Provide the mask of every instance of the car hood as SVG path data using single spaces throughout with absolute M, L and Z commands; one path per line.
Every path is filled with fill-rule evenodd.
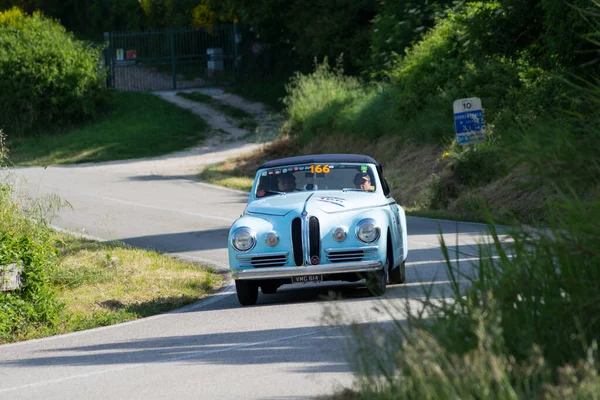
M 323 212 L 330 213 L 346 212 L 360 209 L 371 208 L 381 206 L 386 203 L 382 196 L 376 193 L 329 191 L 319 191 L 315 192 L 290 193 L 285 195 L 278 195 L 256 200 L 249 204 L 246 210 L 247 213 L 280 216 L 284 216 L 291 212 L 296 214 L 300 214 L 305 210 L 310 214 L 314 214 L 319 210 Z

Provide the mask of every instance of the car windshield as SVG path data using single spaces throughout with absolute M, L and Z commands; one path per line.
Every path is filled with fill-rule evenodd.
M 372 165 L 349 163 L 331 163 L 329 164 L 310 164 L 292 165 L 261 170 L 255 192 L 257 198 L 278 194 L 305 191 L 337 190 L 375 192 L 376 188 L 375 170 Z

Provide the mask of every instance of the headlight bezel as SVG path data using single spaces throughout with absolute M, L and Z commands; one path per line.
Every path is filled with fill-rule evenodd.
M 376 242 L 380 238 L 381 234 L 381 229 L 377 223 L 377 221 L 372 218 L 367 218 L 360 221 L 356 226 L 355 233 L 358 240 L 362 243 L 368 244 Z M 371 240 L 364 240 L 364 238 L 361 238 L 361 232 L 368 223 L 372 225 L 375 232 L 375 237 Z
M 257 242 L 256 237 L 256 232 L 249 227 L 243 226 L 244 227 L 239 227 L 234 230 L 231 235 L 230 242 L 234 250 L 244 253 L 251 251 L 255 247 Z M 243 232 L 249 233 L 252 242 L 251 246 L 246 249 L 240 249 L 235 243 L 239 241 L 236 235 Z

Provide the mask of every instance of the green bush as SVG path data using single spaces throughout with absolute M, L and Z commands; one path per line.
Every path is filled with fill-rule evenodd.
M 306 75 L 297 74 L 287 87 L 288 94 L 284 102 L 290 115 L 293 127 L 298 128 L 306 137 L 312 130 L 330 134 L 335 133 L 352 134 L 374 138 L 390 134 L 414 138 L 427 144 L 454 137 L 452 103 L 456 98 L 481 97 L 484 105 L 486 121 L 492 132 L 494 127 L 505 128 L 513 123 L 515 115 L 531 124 L 552 107 L 556 108 L 560 105 L 556 100 L 561 91 L 555 80 L 542 70 L 530 66 L 525 59 L 515 61 L 491 56 L 480 60 L 472 60 L 469 53 L 458 41 L 464 30 L 464 21 L 458 15 L 451 15 L 446 19 L 441 21 L 387 71 L 389 82 L 378 84 L 365 84 L 352 77 L 345 76 L 337 70 L 330 70 L 325 62 L 317 67 L 314 73 Z
M 473 188 L 483 186 L 504 175 L 508 168 L 505 158 L 505 154 L 494 136 L 488 136 L 486 142 L 469 147 L 458 146 L 454 141 L 448 151 L 441 156 L 448 161 L 446 169 L 430 183 L 431 196 L 430 201 L 430 207 L 434 209 L 447 208 L 449 202 L 457 198 L 461 193 Z
M 49 231 L 43 226 L 43 222 L 33 222 L 25 217 L 22 208 L 12 202 L 12 188 L 6 184 L 1 184 L 0 192 L 0 265 L 16 264 L 22 268 L 21 276 L 22 284 L 21 289 L 5 292 L 0 292 L 0 342 L 9 341 L 15 336 L 24 334 L 23 329 L 27 326 L 41 326 L 54 324 L 59 316 L 62 305 L 56 300 L 54 292 L 50 289 L 49 274 L 52 270 L 56 261 L 56 251 L 49 237 Z
M 345 76 L 337 69 L 331 69 L 326 58 L 323 63 L 316 65 L 315 72 L 307 75 L 297 74 L 290 79 L 290 83 L 286 86 L 287 96 L 284 101 L 290 122 L 290 128 L 301 133 L 303 140 L 309 140 L 314 135 L 321 132 L 328 133 L 338 131 L 342 123 L 347 107 L 354 106 L 368 95 L 368 91 L 356 78 Z
M 561 97 L 566 89 L 555 76 L 540 67 L 538 60 L 530 52 L 523 50 L 513 58 L 487 47 L 482 48 L 479 39 L 472 39 L 471 26 L 474 19 L 482 14 L 496 10 L 492 2 L 483 7 L 478 4 L 469 4 L 444 18 L 402 57 L 398 57 L 393 66 L 386 71 L 392 82 L 392 91 L 398 112 L 404 114 L 403 118 L 408 118 L 417 111 L 431 107 L 445 106 L 449 111 L 448 118 L 452 117 L 448 104 L 458 98 L 471 97 L 482 97 L 488 125 L 496 125 L 495 116 L 507 109 L 512 111 L 513 115 L 530 114 L 534 117 L 569 106 Z
M 8 135 L 32 135 L 41 127 L 54 127 L 58 129 L 66 125 L 80 122 L 94 116 L 103 98 L 103 80 L 104 74 L 99 68 L 99 58 L 102 49 L 74 39 L 58 22 L 44 17 L 39 12 L 29 16 L 14 8 L 0 13 L 0 112 L 2 116 L 1 126 Z

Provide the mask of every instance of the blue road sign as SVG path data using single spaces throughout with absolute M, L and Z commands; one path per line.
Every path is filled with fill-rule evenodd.
M 485 127 L 481 102 L 480 98 L 470 98 L 468 99 L 462 99 L 454 101 L 454 111 L 455 127 L 457 138 L 458 145 L 468 145 L 485 141 Z

